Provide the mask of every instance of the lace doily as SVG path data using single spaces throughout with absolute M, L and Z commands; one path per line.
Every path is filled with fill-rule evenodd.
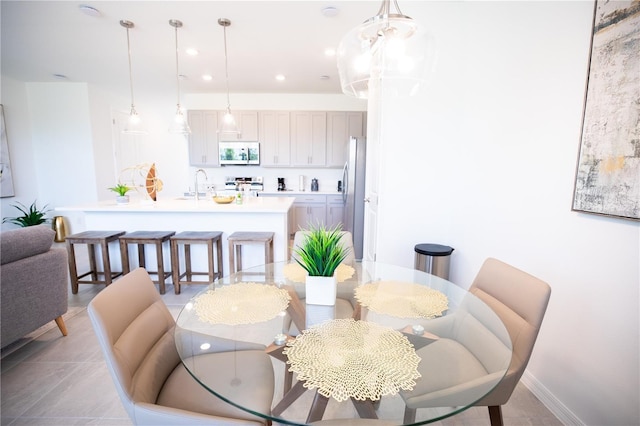
M 287 291 L 274 286 L 254 283 L 239 283 L 208 291 L 197 297 L 194 302 L 194 308 L 198 318 L 202 321 L 214 324 L 234 325 L 258 323 L 272 319 L 287 308 L 290 300 L 290 296 Z
M 303 267 L 298 264 L 294 262 L 284 265 L 283 270 L 284 275 L 288 280 L 296 282 L 304 283 L 307 275 L 307 271 Z M 354 268 L 348 265 L 340 264 L 336 269 L 335 274 L 338 282 L 342 282 L 345 281 L 353 276 L 355 272 Z
M 306 388 L 318 390 L 321 395 L 343 401 L 352 398 L 359 400 L 378 400 L 382 396 L 395 394 L 401 390 L 411 390 L 416 385 L 415 380 L 421 376 L 417 369 L 420 360 L 408 339 L 398 331 L 373 323 L 349 319 L 332 320 L 305 330 L 292 341 L 288 342 L 283 352 L 288 358 L 289 370 L 296 373 Z
M 440 316 L 448 309 L 448 299 L 442 292 L 418 284 L 393 281 L 381 281 L 363 285 L 355 289 L 355 298 L 364 306 L 375 312 L 402 318 L 432 318 Z

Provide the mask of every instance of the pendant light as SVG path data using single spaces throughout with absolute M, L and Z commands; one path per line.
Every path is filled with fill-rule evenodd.
M 170 127 L 168 132 L 175 134 L 181 134 L 186 135 L 191 133 L 190 129 L 181 107 L 180 100 L 180 82 L 179 65 L 178 32 L 178 28 L 182 28 L 183 24 L 180 20 L 171 19 L 169 23 L 175 30 L 175 44 L 176 66 L 176 76 L 177 98 L 177 103 L 174 121 Z
M 133 85 L 131 59 L 131 54 L 129 33 L 129 29 L 134 27 L 134 23 L 127 20 L 120 20 L 120 25 L 126 29 L 127 37 L 127 46 L 129 69 L 129 74 L 131 97 L 131 107 L 128 122 L 122 132 L 128 134 L 138 135 L 147 134 L 148 132 L 143 128 L 140 117 L 135 109 Z
M 231 20 L 224 18 L 218 19 L 218 24 L 223 27 L 224 35 L 224 44 L 225 66 L 226 87 L 227 99 L 227 107 L 220 127 L 218 131 L 219 133 L 236 134 L 240 133 L 234 117 L 231 112 L 230 104 L 229 89 L 228 66 L 227 41 L 226 36 L 226 30 L 231 24 Z
M 377 15 L 367 20 L 346 34 L 341 41 L 338 48 L 338 67 L 342 90 L 345 94 L 359 98 L 368 98 L 370 89 L 384 84 L 386 90 L 398 97 L 403 97 L 415 95 L 427 78 L 435 56 L 435 46 L 433 38 L 412 19 L 401 12 L 396 0 L 392 0 L 395 12 L 391 13 L 391 0 L 383 0 Z

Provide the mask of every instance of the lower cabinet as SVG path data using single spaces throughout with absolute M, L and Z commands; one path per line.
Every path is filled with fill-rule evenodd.
M 290 237 L 292 238 L 296 231 L 320 225 L 329 228 L 334 227 L 340 224 L 344 225 L 344 205 L 342 199 L 342 195 L 326 195 L 318 194 L 300 195 L 298 194 L 290 212 Z M 266 193 L 262 193 L 258 196 L 281 196 L 281 194 Z
M 327 195 L 326 212 L 326 221 L 325 223 L 328 228 L 332 228 L 341 225 L 344 231 L 344 221 L 345 207 L 343 202 L 342 195 Z
M 294 225 L 293 233 L 301 229 L 308 229 L 311 227 L 325 225 L 327 208 L 326 201 L 326 196 L 322 195 L 310 195 L 308 196 L 296 196 L 296 200 L 293 205 L 294 213 Z

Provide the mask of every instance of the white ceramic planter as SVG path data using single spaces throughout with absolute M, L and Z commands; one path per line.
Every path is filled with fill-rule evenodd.
M 337 279 L 335 275 L 331 277 L 311 276 L 307 276 L 305 282 L 306 300 L 306 304 L 331 306 L 335 305 L 337 288 Z
M 127 195 L 123 195 L 125 196 L 116 196 L 116 203 L 119 204 L 128 204 L 129 202 L 129 196 Z

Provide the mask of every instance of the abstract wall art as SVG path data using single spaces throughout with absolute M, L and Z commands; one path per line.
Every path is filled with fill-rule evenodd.
M 577 166 L 572 210 L 640 221 L 640 0 L 620 1 L 596 0 L 594 19 L 578 161 Z

